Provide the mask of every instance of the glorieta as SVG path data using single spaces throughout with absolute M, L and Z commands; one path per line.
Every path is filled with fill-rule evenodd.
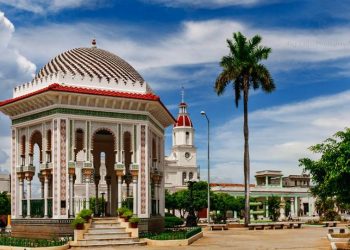
M 106 201 L 102 213 L 95 205 L 95 215 L 115 216 L 117 208 L 127 203 L 136 215 L 141 218 L 140 230 L 149 231 L 151 226 L 159 227 L 158 222 L 164 214 L 164 129 L 175 122 L 174 118 L 138 72 L 123 59 L 107 51 L 97 48 L 94 40 L 92 47 L 72 49 L 58 55 L 43 67 L 31 82 L 19 86 L 14 89 L 13 98 L 0 102 L 0 110 L 11 118 L 12 124 L 11 180 L 12 224 L 13 235 L 21 235 L 41 233 L 59 236 L 71 231 L 69 222 L 82 207 L 88 207 L 93 196 L 96 200 L 103 195 Z M 33 183 L 37 179 L 39 198 L 33 198 Z

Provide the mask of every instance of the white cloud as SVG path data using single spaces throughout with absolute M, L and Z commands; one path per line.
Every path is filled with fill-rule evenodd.
M 56 12 L 60 11 L 64 9 L 85 8 L 99 7 L 106 1 L 102 0 L 54 0 L 50 1 L 46 0 L 0 0 L 0 4 L 8 5 L 17 9 L 23 10 L 35 13 L 41 14 L 45 14 L 49 12 Z
M 278 170 L 282 170 L 285 175 L 290 174 L 299 174 L 302 170 L 298 165 L 298 159 L 305 157 L 314 158 L 318 156 L 313 154 L 307 149 L 312 145 L 319 143 L 331 136 L 337 131 L 342 130 L 350 124 L 350 117 L 347 115 L 350 104 L 350 90 L 339 94 L 321 97 L 297 103 L 255 111 L 249 114 L 250 132 L 251 181 L 254 181 L 254 173 L 259 170 L 269 169 Z M 243 120 L 242 116 L 231 120 L 222 125 L 214 128 L 212 136 L 212 158 L 213 168 L 212 172 L 213 176 L 216 180 L 227 181 L 232 181 L 238 183 L 243 183 L 243 134 L 242 132 Z M 205 155 L 205 152 L 202 153 L 198 155 Z M 226 179 L 221 179 L 223 175 Z
M 263 44 L 273 48 L 272 56 L 267 62 L 273 69 L 284 70 L 294 66 L 299 62 L 317 62 L 350 57 L 350 31 L 349 27 L 330 28 L 325 30 L 271 29 L 261 29 L 239 22 L 231 20 L 210 20 L 206 21 L 187 21 L 182 23 L 179 29 L 160 35 L 155 31 L 149 30 L 152 41 L 145 41 L 129 34 L 134 32 L 138 27 L 128 26 L 113 26 L 99 23 L 53 24 L 37 27 L 19 28 L 14 37 L 15 44 L 25 56 L 40 64 L 44 64 L 60 52 L 76 47 L 89 46 L 92 38 L 97 37 L 98 47 L 112 51 L 128 61 L 138 70 L 144 70 L 160 67 L 171 67 L 179 65 L 217 63 L 223 55 L 228 54 L 226 39 L 231 38 L 233 32 L 241 31 L 248 36 L 259 34 L 263 36 Z
M 276 2 L 276 0 L 275 1 L 271 0 L 143 0 L 146 2 L 150 2 L 164 5 L 170 7 L 182 7 L 203 8 L 219 8 L 231 6 L 241 6 L 248 7 L 258 5 L 256 4 L 271 3 L 269 4 Z

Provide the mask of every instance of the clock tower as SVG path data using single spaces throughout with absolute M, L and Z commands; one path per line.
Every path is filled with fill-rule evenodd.
M 173 192 L 179 189 L 181 189 L 187 186 L 185 182 L 186 179 L 197 179 L 198 177 L 197 169 L 196 148 L 194 144 L 194 131 L 193 124 L 187 111 L 187 105 L 184 101 L 184 92 L 182 89 L 182 100 L 179 106 L 179 111 L 176 122 L 174 125 L 172 133 L 172 151 L 170 155 L 165 158 L 165 186 L 169 191 Z

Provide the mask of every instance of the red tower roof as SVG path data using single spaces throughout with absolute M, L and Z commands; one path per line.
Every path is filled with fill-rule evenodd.
M 174 127 L 193 127 L 192 121 L 191 120 L 187 112 L 187 104 L 185 102 L 181 102 L 179 105 L 180 110 L 175 124 Z

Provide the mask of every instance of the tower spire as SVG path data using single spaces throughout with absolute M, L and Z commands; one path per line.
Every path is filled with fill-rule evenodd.
M 181 91 L 181 102 L 184 103 L 184 97 L 185 93 L 184 90 L 184 86 L 182 86 Z

